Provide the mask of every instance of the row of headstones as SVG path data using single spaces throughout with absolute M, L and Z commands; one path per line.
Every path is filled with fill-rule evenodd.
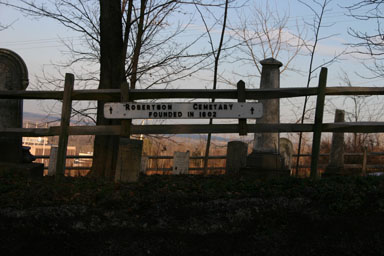
M 172 174 L 178 175 L 179 174 L 187 174 L 189 173 L 189 169 L 190 153 L 189 151 L 185 152 L 174 152 L 173 159 Z M 141 156 L 141 160 L 140 171 L 141 173 L 146 174 L 149 160 L 149 156 Z
M 172 174 L 188 174 L 189 172 L 189 166 L 190 156 L 189 151 L 185 152 L 174 152 L 173 161 Z M 51 148 L 48 169 L 48 176 L 54 176 L 56 172 L 55 168 L 56 168 L 55 164 L 56 162 L 58 147 L 56 146 L 52 146 Z M 146 173 L 149 160 L 149 156 L 141 156 L 140 167 L 140 172 L 144 174 Z

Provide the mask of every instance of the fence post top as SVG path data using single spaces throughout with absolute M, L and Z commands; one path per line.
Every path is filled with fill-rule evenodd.
M 238 88 L 239 86 L 243 86 L 244 85 L 245 87 L 245 82 L 243 80 L 239 80 L 237 84 Z
M 268 59 L 261 60 L 260 63 L 262 66 L 268 65 L 273 66 L 277 66 L 278 68 L 282 66 L 283 64 L 279 61 L 273 58 L 266 58 Z

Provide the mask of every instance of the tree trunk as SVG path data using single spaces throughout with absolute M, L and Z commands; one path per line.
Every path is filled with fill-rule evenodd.
M 121 0 L 100 0 L 100 78 L 99 89 L 116 89 L 120 88 L 120 84 L 125 80 L 124 71 L 124 63 L 121 61 L 124 55 L 122 28 Z M 96 136 L 94 144 L 94 153 L 92 171 L 92 176 L 105 178 L 109 180 L 113 180 L 116 167 L 119 136 Z M 98 104 L 97 115 L 97 125 L 109 125 L 118 124 L 120 121 L 116 121 L 105 119 L 103 113 L 103 107 L 105 102 L 99 100 Z

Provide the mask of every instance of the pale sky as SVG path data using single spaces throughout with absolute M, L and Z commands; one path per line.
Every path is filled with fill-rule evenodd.
M 43 66 L 54 72 L 49 66 L 53 62 L 66 59 L 66 49 L 60 40 L 72 40 L 75 44 L 80 42 L 79 35 L 65 28 L 56 22 L 49 19 L 35 19 L 26 17 L 11 9 L 0 6 L 0 24 L 12 24 L 10 28 L 0 32 L 0 48 L 8 48 L 18 53 L 25 61 L 28 67 L 31 84 L 35 83 L 33 77 L 41 75 Z M 329 11 L 324 17 L 324 25 L 330 25 L 321 29 L 321 37 L 335 35 L 325 40 L 320 42 L 315 59 L 315 65 L 327 60 L 347 47 L 346 44 L 355 40 L 346 32 L 349 27 L 357 28 L 365 31 L 373 27 L 357 21 L 345 15 L 347 11 L 341 7 L 356 1 L 348 0 L 334 0 Z M 341 86 L 340 75 L 343 70 L 349 73 L 354 86 L 381 86 L 381 79 L 367 80 L 360 77 L 354 73 L 364 71 L 360 60 L 347 55 L 329 67 L 328 86 Z M 276 0 L 270 2 L 271 9 L 282 9 L 289 17 L 287 25 L 288 30 L 295 31 L 296 27 L 305 30 L 306 38 L 310 41 L 313 37 L 309 28 L 305 26 L 305 22 L 312 22 L 314 17 L 307 7 L 301 4 L 296 0 Z M 294 67 L 302 71 L 302 74 L 290 72 L 281 76 L 281 87 L 305 87 L 309 58 L 302 50 L 302 55 L 295 60 Z M 226 64 L 222 66 L 228 74 L 239 74 L 246 69 L 248 73 L 253 72 L 250 66 L 246 67 L 242 66 L 240 71 L 238 65 Z M 38 112 L 42 110 L 36 102 L 28 101 L 25 105 L 25 111 Z M 234 9 L 230 14 L 229 21 L 232 26 L 238 24 Z M 203 86 L 211 88 L 208 77 L 199 82 Z M 288 110 L 285 115 L 286 119 L 294 119 L 293 110 Z M 257 88 L 259 81 L 256 79 L 251 81 L 252 87 Z M 242 15 L 251 15 L 250 8 L 246 8 Z M 266 1 L 254 0 L 247 3 L 250 5 Z M 194 30 L 203 29 L 202 24 L 196 24 Z M 233 75 L 232 79 L 236 80 L 245 79 Z M 182 86 L 186 88 L 188 84 L 184 82 Z M 286 102 L 282 102 L 282 106 L 288 106 Z M 312 85 L 316 85 L 317 78 Z M 339 100 L 342 106 L 344 101 Z M 202 47 L 209 47 L 208 45 L 204 46 L 200 43 Z M 196 32 L 191 30 L 191 35 Z M 208 71 L 205 75 L 209 77 Z

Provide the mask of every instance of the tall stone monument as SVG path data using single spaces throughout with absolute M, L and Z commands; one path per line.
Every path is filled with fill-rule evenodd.
M 21 90 L 25 90 L 28 85 L 28 73 L 26 65 L 20 56 L 9 50 L 0 48 L 0 90 L 4 91 Z M 7 99 L 0 99 L 0 128 L 22 128 L 23 105 L 23 100 Z M 22 161 L 22 137 L 0 137 L 0 162 L 21 163 Z
M 280 174 L 289 175 L 289 171 L 287 169 L 279 152 L 279 133 L 255 133 L 253 149 L 252 153 L 247 158 L 247 168 L 267 175 L 268 176 L 280 176 Z M 282 63 L 272 58 L 261 60 L 262 70 L 260 85 L 260 89 L 269 89 L 280 88 L 280 71 L 279 69 L 282 65 Z M 279 124 L 280 118 L 279 99 L 268 99 L 259 101 L 263 104 L 263 116 L 255 121 L 258 124 Z
M 280 88 L 280 71 L 279 69 L 282 65 L 282 63 L 272 58 L 261 60 L 260 64 L 262 65 L 262 71 L 260 83 L 260 89 L 276 89 Z M 256 133 L 255 135 L 253 149 L 255 152 L 266 153 L 278 153 L 279 143 L 279 133 Z M 259 101 L 263 104 L 263 116 L 255 121 L 261 124 L 279 124 L 280 120 L 280 110 L 279 99 L 268 99 Z

